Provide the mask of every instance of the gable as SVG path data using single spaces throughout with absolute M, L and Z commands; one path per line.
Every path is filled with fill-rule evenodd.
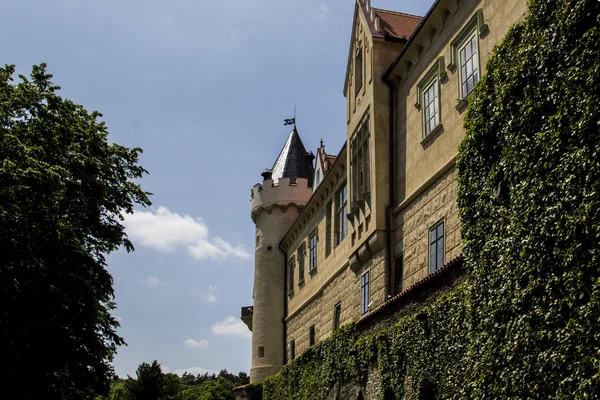
M 361 42 L 364 49 L 370 50 L 368 44 L 372 44 L 373 40 L 380 40 L 397 42 L 400 41 L 407 41 L 412 34 L 422 21 L 422 17 L 418 16 L 394 11 L 379 9 L 371 7 L 370 0 L 356 0 L 353 20 L 351 37 L 343 92 L 346 97 L 352 71 L 354 58 L 357 52 L 357 45 Z

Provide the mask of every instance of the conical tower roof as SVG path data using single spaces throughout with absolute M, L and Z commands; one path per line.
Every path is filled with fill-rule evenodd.
M 272 171 L 272 178 L 274 183 L 277 183 L 280 178 L 289 178 L 292 183 L 298 178 L 304 178 L 308 180 L 308 186 L 312 188 L 314 173 L 314 169 L 313 165 L 314 155 L 307 152 L 302 142 L 295 126 L 294 127 L 273 166 Z

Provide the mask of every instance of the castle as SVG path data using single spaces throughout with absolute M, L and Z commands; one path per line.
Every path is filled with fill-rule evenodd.
M 461 242 L 457 203 L 457 175 L 455 165 L 459 144 L 464 136 L 463 117 L 469 95 L 485 70 L 486 62 L 493 48 L 526 12 L 526 0 L 436 0 L 424 17 L 373 8 L 368 0 L 356 0 L 344 89 L 347 106 L 347 141 L 336 155 L 327 154 L 322 142 L 315 155 L 305 149 L 295 125 L 272 168 L 262 172 L 263 181 L 251 189 L 251 216 L 256 226 L 254 305 L 242 308 L 242 319 L 253 332 L 251 382 L 258 382 L 275 373 L 285 364 L 348 321 L 367 321 L 374 326 L 383 311 L 391 309 L 398 300 L 460 260 Z

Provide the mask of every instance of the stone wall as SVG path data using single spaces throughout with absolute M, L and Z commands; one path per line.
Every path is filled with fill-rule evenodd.
M 381 251 L 376 254 L 355 273 L 349 267 L 347 262 L 334 277 L 318 292 L 294 313 L 286 318 L 287 356 L 288 361 L 291 355 L 289 343 L 294 339 L 296 357 L 309 348 L 309 330 L 311 326 L 315 325 L 315 338 L 317 342 L 326 338 L 332 333 L 334 321 L 334 309 L 337 304 L 341 303 L 341 324 L 358 320 L 361 315 L 360 311 L 361 293 L 361 276 L 369 270 L 370 276 L 370 297 L 368 301 L 372 302 L 371 310 L 385 302 L 385 252 Z
M 430 228 L 440 221 L 444 221 L 445 231 L 445 262 L 453 259 L 461 253 L 462 248 L 460 234 L 460 223 L 458 215 L 457 192 L 457 181 L 456 170 L 453 165 L 449 171 L 445 172 L 441 177 L 432 183 L 400 212 L 395 221 L 395 227 L 393 238 L 396 254 L 403 253 L 403 287 L 408 287 L 417 281 L 425 277 L 429 272 L 428 234 Z
M 403 257 L 403 287 L 407 287 L 429 274 L 429 231 L 437 222 L 444 221 L 444 263 L 461 253 L 461 240 L 457 204 L 457 174 L 454 166 L 458 152 L 458 147 L 464 136 L 463 117 L 467 101 L 459 101 L 459 68 L 450 68 L 453 55 L 453 44 L 462 33 L 475 32 L 479 59 L 478 67 L 480 75 L 485 74 L 485 65 L 494 47 L 504 36 L 510 27 L 520 20 L 526 14 L 526 2 L 522 0 L 464 0 L 458 3 L 450 0 L 441 0 L 432 16 L 413 40 L 425 47 L 416 55 L 413 45 L 409 45 L 408 50 L 396 65 L 390 78 L 396 82 L 396 122 L 394 138 L 395 164 L 395 196 L 397 203 L 393 211 L 392 236 L 394 248 L 394 258 Z M 419 83 L 429 80 L 431 76 L 437 76 L 439 83 L 439 93 L 440 125 L 431 133 L 424 138 L 423 117 L 423 106 L 419 107 Z M 439 72 L 432 74 L 438 68 Z

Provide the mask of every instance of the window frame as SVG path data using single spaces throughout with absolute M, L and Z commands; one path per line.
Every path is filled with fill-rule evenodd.
M 370 271 L 366 271 L 365 273 L 361 275 L 361 316 L 369 312 L 370 296 Z
M 459 99 L 464 99 L 468 97 L 481 77 L 480 60 L 480 53 L 478 40 L 478 36 L 475 29 L 467 36 L 464 42 L 457 47 L 458 57 L 457 56 L 458 66 L 459 94 Z M 464 64 L 462 58 L 462 52 L 466 50 L 469 45 L 473 48 L 473 43 L 475 50 L 471 51 L 470 57 L 465 59 Z M 473 85 L 470 90 L 464 88 L 464 86 L 468 84 L 471 79 L 473 81 Z M 470 61 L 472 68 L 471 72 L 469 75 L 467 68 Z M 463 66 L 465 70 L 463 73 Z
M 458 102 L 456 106 L 457 111 L 463 109 L 467 104 L 468 97 L 472 91 L 465 95 L 462 91 L 462 81 L 460 63 L 460 50 L 476 36 L 477 58 L 478 81 L 481 80 L 482 71 L 481 64 L 480 39 L 484 38 L 489 32 L 489 27 L 485 22 L 482 9 L 480 7 L 473 15 L 463 27 L 451 43 L 451 60 L 447 67 L 453 72 L 458 69 L 458 93 Z
M 314 232 L 309 235 L 309 273 L 311 274 L 315 272 L 316 272 L 317 266 L 317 255 L 318 243 L 317 232 Z M 314 248 L 313 245 L 313 238 L 314 240 Z
M 446 232 L 445 219 L 441 219 L 431 226 L 428 230 L 427 236 L 428 262 L 428 270 L 430 274 L 435 272 L 443 267 L 445 258 Z M 436 258 L 435 269 L 432 269 L 431 248 L 435 242 L 435 256 Z M 441 263 L 441 265 L 438 261 L 439 243 L 441 239 L 442 244 Z M 442 233 L 441 237 L 437 235 L 437 231 L 440 226 L 442 226 Z M 431 233 L 435 230 L 436 232 L 436 236 L 435 240 L 431 240 Z
M 336 205 L 334 222 L 335 226 L 335 247 L 341 244 L 341 243 L 348 235 L 348 220 L 347 216 L 348 212 L 348 191 L 347 182 L 344 182 L 341 186 L 336 193 L 335 205 Z
M 442 83 L 447 81 L 448 77 L 445 71 L 445 67 L 444 57 L 440 56 L 434 64 L 419 82 L 417 85 L 417 97 L 415 107 L 421 112 L 422 134 L 422 140 L 424 141 L 433 136 L 442 129 L 442 104 L 441 97 Z M 437 94 L 435 102 L 437 105 L 437 124 L 430 129 L 429 133 L 427 130 L 427 124 L 428 122 L 426 112 L 429 104 L 425 104 L 426 93 L 433 85 L 437 90 Z

